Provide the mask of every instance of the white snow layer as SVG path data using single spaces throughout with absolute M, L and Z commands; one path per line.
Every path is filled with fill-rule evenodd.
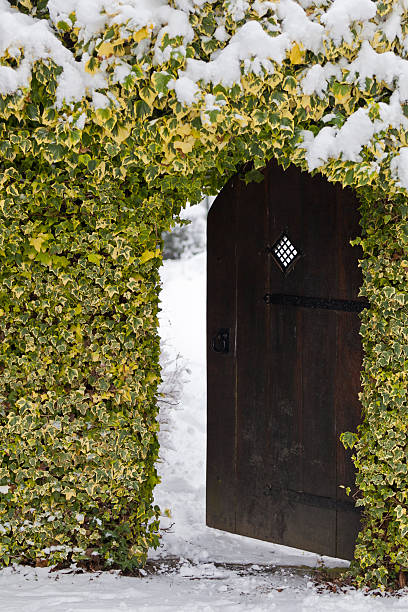
M 366 78 L 375 78 L 386 83 L 393 93 L 391 104 L 382 103 L 382 121 L 373 121 L 366 110 L 358 109 L 340 130 L 326 126 L 316 137 L 310 132 L 305 134 L 306 157 L 311 171 L 332 158 L 359 161 L 362 148 L 386 130 L 408 126 L 401 107 L 408 99 L 408 60 L 392 52 L 377 53 L 369 42 L 383 33 L 388 40 L 400 39 L 404 56 L 408 51 L 408 38 L 402 34 L 401 21 L 408 6 L 407 0 L 398 0 L 386 20 L 376 17 L 376 3 L 371 0 L 292 0 L 266 1 L 229 0 L 225 8 L 239 24 L 233 37 L 228 34 L 221 20 L 213 36 L 224 45 L 206 61 L 188 58 L 185 67 L 168 85 L 183 105 L 201 104 L 204 110 L 207 97 L 204 85 L 220 83 L 228 87 L 240 82 L 242 72 L 273 73 L 276 65 L 282 62 L 295 42 L 314 53 L 324 52 L 324 43 L 331 40 L 334 44 L 351 43 L 357 31 L 363 41 L 356 59 L 349 63 L 343 56 L 335 64 L 315 65 L 306 70 L 300 86 L 305 94 L 325 95 L 330 78 L 343 79 L 342 73 L 348 82 L 363 85 Z M 64 69 L 58 79 L 56 98 L 57 107 L 90 98 L 96 109 L 109 102 L 102 95 L 108 91 L 109 83 L 123 82 L 131 72 L 135 57 L 140 60 L 151 51 L 156 66 L 168 61 L 172 52 L 186 56 L 186 45 L 194 39 L 194 32 L 189 20 L 189 14 L 202 8 L 206 0 L 176 0 L 171 7 L 168 0 L 49 0 L 50 23 L 20 13 L 5 0 L 0 0 L 0 54 L 22 59 L 16 68 L 6 65 L 0 66 L 0 94 L 19 92 L 29 86 L 33 64 L 37 61 L 51 59 Z M 139 44 L 134 46 L 131 57 L 110 57 L 103 60 L 97 73 L 91 75 L 85 70 L 90 54 L 101 44 L 105 32 L 112 26 L 118 26 L 124 38 L 135 32 L 142 32 Z M 62 44 L 54 32 L 60 20 L 73 25 L 81 42 L 89 47 L 78 60 Z M 183 42 L 174 49 L 170 44 L 163 50 L 160 46 L 165 33 L 171 38 L 179 36 Z M 405 184 L 400 175 L 402 155 L 394 166 L 394 178 L 401 187 Z M 256 22 L 250 17 L 250 8 L 259 16 Z M 271 26 L 270 15 L 276 16 L 277 26 Z M 347 137 L 351 133 L 353 142 L 347 143 Z M 81 128 L 83 121 L 75 126 Z
M 375 17 L 376 13 L 376 4 L 370 0 L 335 0 L 333 1 L 325 15 L 323 15 L 321 20 L 328 28 L 332 36 L 333 41 L 339 45 L 343 39 L 347 43 L 351 43 L 353 39 L 353 35 L 350 28 L 353 23 L 357 21 L 365 22 Z
M 394 158 L 391 162 L 391 171 L 398 177 L 400 186 L 408 190 L 408 147 L 404 147 L 399 150 L 399 155 Z
M 336 156 L 339 152 L 344 160 L 357 161 L 361 160 L 360 153 L 362 146 L 367 145 L 376 132 L 384 128 L 384 123 L 378 121 L 372 122 L 368 114 L 368 110 L 361 108 L 350 116 L 343 126 L 339 129 L 327 126 L 321 129 L 315 138 L 310 131 L 304 131 L 304 144 L 307 150 L 306 158 L 310 169 L 314 169 L 320 166 L 330 158 Z M 398 119 L 401 123 L 402 117 Z
M 162 295 L 161 332 L 164 351 L 163 360 L 166 395 L 163 399 L 160 418 L 162 454 L 159 466 L 162 482 L 156 491 L 156 501 L 165 509 L 169 507 L 171 518 L 163 517 L 162 526 L 168 530 L 163 535 L 161 548 L 149 556 L 159 569 L 154 575 L 146 573 L 140 577 L 124 577 L 115 572 L 75 574 L 75 568 L 52 573 L 45 568 L 9 568 L 0 571 L 0 612 L 140 612 L 145 609 L 154 612 L 233 612 L 237 610 L 256 612 L 374 612 L 404 611 L 408 609 L 408 593 L 401 592 L 401 597 L 384 597 L 350 589 L 343 593 L 319 592 L 305 571 L 296 571 L 291 565 L 315 566 L 320 560 L 329 565 L 346 565 L 338 560 L 321 558 L 314 554 L 228 534 L 205 527 L 205 458 L 206 414 L 205 379 L 205 253 L 180 260 L 167 260 L 162 271 L 163 290 Z M 247 566 L 219 565 L 219 561 Z M 180 558 L 172 563 L 171 557 Z
M 64 47 L 45 20 L 38 20 L 12 9 L 6 0 L 0 0 L 0 56 L 4 56 L 8 52 L 10 56 L 19 59 L 23 52 L 24 57 L 16 69 L 9 66 L 0 65 L 0 94 L 11 94 L 29 85 L 33 65 L 36 61 L 50 59 L 62 67 L 63 71 L 58 80 L 56 96 L 58 106 L 64 101 L 69 102 L 84 98 L 89 91 L 108 86 L 106 80 L 102 74 L 91 75 L 85 71 L 83 62 L 77 62 L 70 51 Z

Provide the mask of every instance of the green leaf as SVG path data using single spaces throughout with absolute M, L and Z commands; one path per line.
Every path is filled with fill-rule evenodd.
M 90 155 L 88 154 L 82 154 L 78 156 L 78 162 L 87 166 L 88 166 L 89 162 L 93 161 L 92 160 Z
M 154 251 L 146 250 L 141 256 L 139 260 L 141 265 L 152 259 L 158 256 L 160 251 Z
M 344 447 L 352 449 L 358 441 L 358 436 L 356 433 L 350 432 L 345 432 L 340 435 L 340 439 Z
M 149 116 L 151 113 L 151 107 L 143 100 L 139 100 L 135 103 L 134 107 L 135 111 L 135 116 L 140 119 L 142 119 L 145 117 Z
M 257 169 L 253 169 L 245 173 L 245 183 L 247 184 L 253 182 L 260 183 L 264 181 L 265 177 L 263 173 L 259 170 Z
M 87 255 L 87 258 L 89 262 L 94 263 L 98 265 L 100 265 L 100 262 L 102 258 L 102 256 L 98 254 L 94 253 L 91 253 Z
M 90 159 L 87 163 L 87 167 L 90 172 L 94 172 L 98 165 L 98 160 L 92 159 Z
M 157 72 L 152 75 L 152 81 L 155 88 L 157 92 L 164 94 L 168 92 L 167 86 L 170 80 L 173 78 L 172 75 L 165 72 Z
M 36 260 L 40 261 L 42 264 L 47 266 L 51 265 L 52 261 L 52 260 L 51 256 L 47 253 L 40 252 L 36 257 Z
M 34 121 L 39 121 L 39 117 L 38 108 L 36 105 L 32 104 L 28 104 L 26 108 L 26 113 L 29 119 L 33 120 Z
M 71 384 L 75 378 L 78 378 L 79 374 L 78 370 L 74 368 L 67 367 L 66 370 L 66 375 L 69 383 Z
M 50 239 L 50 235 L 42 233 L 41 232 L 38 236 L 30 238 L 29 243 L 38 252 L 45 250 L 44 246 L 48 241 Z
M 57 22 L 57 28 L 66 32 L 67 32 L 71 29 L 70 25 L 66 22 L 62 20 L 61 20 Z

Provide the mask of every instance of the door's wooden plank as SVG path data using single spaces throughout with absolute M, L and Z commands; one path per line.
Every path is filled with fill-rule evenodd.
M 353 498 L 346 495 L 344 487 L 350 487 L 353 495 L 356 491 L 355 482 L 355 469 L 351 459 L 351 451 L 345 449 L 340 440 L 341 433 L 348 431 L 355 431 L 361 420 L 361 408 L 358 396 L 360 389 L 360 371 L 362 359 L 362 349 L 359 335 L 360 321 L 358 315 L 351 313 L 337 313 L 337 351 L 335 407 L 336 421 L 337 499 L 340 503 L 337 516 L 337 545 L 336 556 L 348 559 L 353 558 L 355 540 L 360 527 L 360 510 L 352 506 Z
M 267 370 L 271 372 L 270 400 L 266 408 L 268 412 L 265 446 L 265 484 L 297 491 L 302 490 L 302 469 L 303 417 L 302 410 L 303 406 L 302 389 L 302 313 L 294 308 L 290 310 L 282 306 L 265 306 L 271 314 L 271 322 L 267 332 L 271 342 L 270 352 L 265 365 Z
M 269 445 L 265 439 L 268 423 L 268 413 L 266 409 L 270 387 L 269 373 L 265 366 L 269 349 L 270 338 L 266 332 L 267 320 L 262 292 L 267 270 L 268 260 L 265 247 L 268 234 L 268 219 L 269 209 L 265 195 L 266 183 L 261 184 L 253 183 L 245 187 L 244 196 L 239 198 L 239 214 L 237 236 L 237 429 L 237 506 L 236 525 L 237 533 L 264 538 L 263 524 L 265 512 L 264 503 L 264 462 L 269 453 Z
M 360 217 L 359 208 L 359 203 L 350 188 L 343 189 L 337 185 L 335 189 L 336 201 L 336 249 L 337 253 L 336 270 L 336 289 L 337 295 L 340 299 L 355 300 L 359 299 L 358 295 L 362 282 L 362 272 L 358 265 L 358 261 L 362 256 L 362 251 L 360 246 L 351 246 L 350 241 L 359 236 L 361 232 L 359 224 Z
M 287 231 L 289 238 L 297 249 L 303 250 L 304 244 L 304 215 L 299 203 L 302 196 L 303 186 L 303 179 L 302 174 L 298 169 L 290 167 L 284 172 L 275 162 L 271 162 L 267 168 L 266 175 L 268 183 L 267 204 L 270 210 L 270 222 L 268 242 L 272 247 L 283 231 Z M 305 273 L 305 262 L 303 257 L 287 275 L 282 274 L 272 257 L 268 257 L 270 262 L 268 279 L 271 292 L 292 294 L 298 292 L 303 293 L 303 281 Z
M 336 365 L 336 313 L 326 310 L 302 309 L 303 321 L 302 331 L 303 335 L 302 343 L 303 401 L 303 439 L 302 452 L 303 484 L 302 491 L 336 500 L 336 438 L 334 401 L 335 389 L 334 380 Z M 333 522 L 333 533 L 335 530 L 335 515 L 330 518 Z M 336 549 L 333 544 L 333 554 Z
M 236 299 L 236 201 L 235 180 L 230 181 L 217 198 L 209 212 L 207 228 L 208 239 L 207 254 L 207 452 L 206 519 L 207 525 L 228 531 L 235 532 L 235 435 L 236 373 L 235 350 Z M 229 352 L 225 354 L 213 351 L 212 342 L 220 329 L 229 329 Z
M 336 348 L 337 348 L 335 378 L 336 448 L 337 498 L 339 503 L 337 512 L 336 557 L 352 559 L 357 534 L 360 528 L 360 509 L 353 507 L 353 498 L 346 495 L 344 487 L 350 487 L 353 495 L 356 491 L 355 482 L 355 469 L 351 459 L 351 451 L 345 449 L 340 440 L 341 433 L 348 431 L 355 431 L 361 420 L 361 407 L 358 396 L 361 389 L 360 374 L 362 359 L 362 347 L 359 333 L 361 321 L 356 313 L 337 313 Z M 362 255 L 360 247 L 350 245 L 350 240 L 359 235 L 359 213 L 356 199 L 350 189 L 337 189 L 336 247 L 337 253 L 336 276 L 338 296 L 344 299 L 357 300 L 362 280 L 362 274 L 357 262 Z

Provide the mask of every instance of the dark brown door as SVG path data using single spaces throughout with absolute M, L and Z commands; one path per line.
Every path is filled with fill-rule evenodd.
M 265 181 L 246 185 L 237 178 L 232 179 L 222 191 L 211 208 L 208 220 L 208 275 L 207 298 L 208 382 L 207 524 L 219 529 L 341 558 L 352 558 L 355 540 L 359 525 L 359 513 L 341 486 L 354 488 L 354 466 L 338 438 L 343 431 L 355 430 L 360 420 L 359 390 L 362 353 L 359 332 L 359 312 L 365 303 L 357 297 L 362 277 L 358 266 L 359 248 L 350 246 L 350 239 L 359 234 L 358 202 L 351 192 L 290 167 L 286 172 L 272 162 L 265 171 Z

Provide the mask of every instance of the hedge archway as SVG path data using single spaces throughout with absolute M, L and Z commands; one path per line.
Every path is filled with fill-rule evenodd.
M 144 563 L 149 546 L 158 545 L 158 508 L 151 507 L 157 454 L 156 392 L 160 378 L 157 328 L 158 272 L 161 261 L 161 232 L 171 227 L 183 206 L 219 189 L 236 170 L 252 162 L 245 180 L 256 180 L 265 163 L 274 156 L 285 168 L 290 163 L 353 187 L 362 201 L 363 293 L 372 305 L 361 317 L 365 357 L 362 371 L 364 422 L 358 433 L 344 433 L 343 443 L 354 447 L 364 524 L 356 550 L 355 565 L 359 583 L 388 585 L 408 571 L 407 394 L 408 352 L 408 110 L 407 63 L 408 6 L 404 0 L 212 0 L 120 0 L 82 4 L 80 0 L 13 0 L 0 7 L 3 36 L 0 71 L 0 180 L 2 188 L 0 206 L 0 422 L 0 562 L 51 564 L 75 561 L 94 567 L 132 568 Z

